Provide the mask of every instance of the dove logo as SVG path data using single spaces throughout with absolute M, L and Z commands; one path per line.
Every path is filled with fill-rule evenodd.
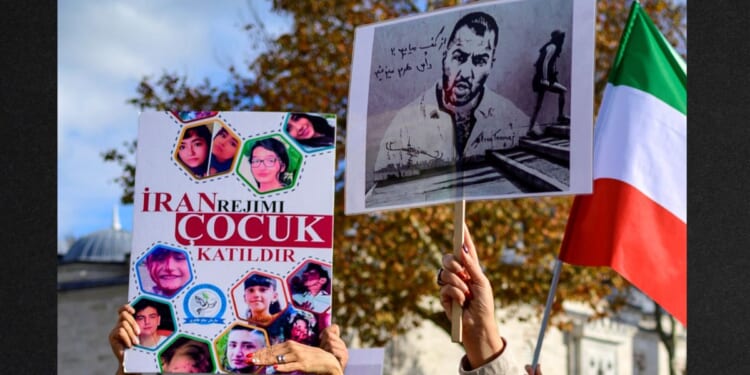
M 208 284 L 201 284 L 192 288 L 187 294 L 183 302 L 183 307 L 186 315 L 185 324 L 198 324 L 202 325 L 213 324 L 224 324 L 223 318 L 226 308 L 226 299 L 220 289 L 214 285 Z

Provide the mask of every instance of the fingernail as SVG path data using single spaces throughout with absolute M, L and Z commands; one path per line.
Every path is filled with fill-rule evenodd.
M 464 243 L 462 246 L 462 251 L 463 249 L 464 253 L 468 254 L 469 252 L 468 248 Z
M 253 361 L 253 354 L 255 353 L 250 353 L 246 354 L 245 362 L 247 363 L 252 363 Z
M 276 364 L 274 364 L 273 367 L 275 370 L 278 370 L 278 365 Z
M 140 345 L 140 341 L 138 337 L 136 337 L 135 336 L 134 341 L 136 345 Z
M 472 299 L 472 294 L 470 290 L 467 290 L 465 293 L 466 298 L 468 299 Z
M 465 282 L 469 280 L 469 278 L 465 271 L 460 271 L 458 274 L 459 277 Z

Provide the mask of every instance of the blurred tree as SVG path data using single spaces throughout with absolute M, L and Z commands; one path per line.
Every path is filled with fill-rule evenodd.
M 250 110 L 335 112 L 338 116 L 337 159 L 342 162 L 345 154 L 346 114 L 354 31 L 356 26 L 461 3 L 457 1 L 427 1 L 424 9 L 410 0 L 367 1 L 357 0 L 323 0 L 315 1 L 273 0 L 273 10 L 292 15 L 294 22 L 291 31 L 272 40 L 261 33 L 264 29 L 259 19 L 246 27 L 267 49 L 245 68 L 229 67 L 230 81 L 218 87 L 207 80 L 193 87 L 187 83 L 187 77 L 174 73 L 165 73 L 157 79 L 146 77 L 138 84 L 137 95 L 130 102 L 142 109 L 163 110 Z M 449 331 L 450 322 L 443 314 L 436 298 L 438 291 L 435 278 L 442 254 L 452 250 L 453 204 L 356 216 L 344 216 L 344 189 L 338 189 L 336 195 L 335 241 L 334 316 L 345 332 L 356 335 L 366 344 L 383 345 L 391 336 L 404 332 L 428 318 Z M 552 267 L 560 245 L 572 199 L 568 196 L 467 202 L 467 224 L 472 231 L 479 253 L 500 306 L 529 302 L 542 312 L 552 277 Z M 597 309 L 597 316 L 606 316 L 624 301 L 608 298 L 628 285 L 621 277 L 609 269 L 564 266 L 553 308 L 553 322 L 564 328 L 567 324 L 559 318 L 563 300 L 584 301 Z M 599 0 L 597 4 L 596 45 L 596 109 L 630 5 L 622 0 Z M 686 8 L 669 0 L 645 0 L 641 3 L 669 39 L 685 54 Z M 126 142 L 124 150 L 110 150 L 102 154 L 105 160 L 116 162 L 123 167 L 123 175 L 116 180 L 123 188 L 122 202 L 131 202 L 135 168 L 126 158 L 137 145 Z M 606 299 L 609 308 L 601 309 L 600 303 Z

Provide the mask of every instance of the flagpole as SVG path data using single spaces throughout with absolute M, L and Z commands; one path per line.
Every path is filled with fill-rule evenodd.
M 556 257 L 552 280 L 546 303 L 543 317 L 532 362 L 532 368 L 534 372 L 536 372 L 536 368 L 540 354 L 545 331 L 547 325 L 550 312 L 556 291 L 562 262 Z
M 461 260 L 462 246 L 464 241 L 463 230 L 463 226 L 465 219 L 465 200 L 456 201 L 454 208 L 454 234 L 453 241 L 454 257 Z M 462 343 L 462 306 L 457 301 L 453 300 L 451 308 L 451 338 L 453 343 Z

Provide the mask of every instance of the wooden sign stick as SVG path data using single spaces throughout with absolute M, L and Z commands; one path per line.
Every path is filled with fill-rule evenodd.
M 454 234 L 453 249 L 454 255 L 457 259 L 461 259 L 462 246 L 464 241 L 463 230 L 463 226 L 465 219 L 465 200 L 462 200 L 455 203 L 454 212 Z M 451 332 L 451 336 L 452 342 L 458 343 L 462 343 L 462 306 L 460 305 L 455 300 L 452 302 L 451 313 L 451 323 L 452 327 Z

